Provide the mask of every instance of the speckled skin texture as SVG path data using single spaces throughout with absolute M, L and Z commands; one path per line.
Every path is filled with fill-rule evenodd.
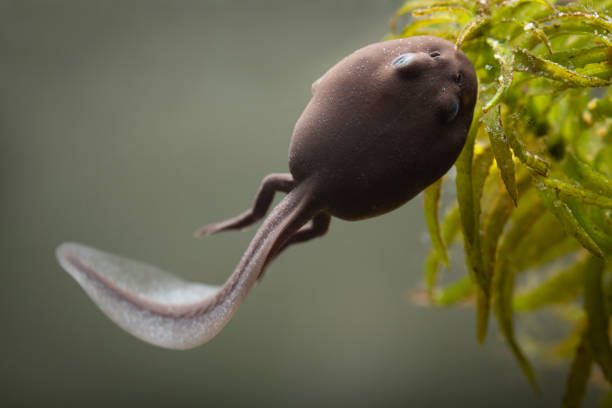
M 289 163 L 291 173 L 270 174 L 263 180 L 252 207 L 236 217 L 199 228 L 195 236 L 246 227 L 263 218 L 271 205 L 275 192 L 288 193 L 263 222 L 235 270 L 222 286 L 216 287 L 184 281 L 154 267 L 74 243 L 61 244 L 56 251 L 60 264 L 71 274 L 103 312 L 120 326 L 140 339 L 167 348 L 184 349 L 194 347 L 213 338 L 231 318 L 267 265 L 287 246 L 323 235 L 328 229 L 332 215 L 350 221 L 380 215 L 399 207 L 441 176 L 451 167 L 463 147 L 472 118 L 477 94 L 477 81 L 473 67 L 467 57 L 450 42 L 434 37 L 423 36 L 378 43 L 367 46 L 346 57 L 312 85 L 313 97 L 296 124 L 290 146 Z

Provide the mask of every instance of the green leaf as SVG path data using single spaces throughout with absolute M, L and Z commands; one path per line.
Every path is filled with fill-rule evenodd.
M 559 8 L 560 12 L 546 17 L 539 20 L 540 23 L 558 20 L 562 21 L 567 20 L 574 20 L 582 24 L 588 24 L 594 27 L 608 32 L 608 33 L 612 32 L 612 21 L 606 15 L 602 16 L 597 13 L 591 13 L 572 9 L 568 7 Z
M 607 381 L 612 384 L 612 348 L 609 336 L 609 317 L 606 310 L 602 286 L 602 278 L 605 265 L 603 261 L 591 256 L 589 265 L 584 275 L 584 305 L 587 315 L 588 323 L 587 330 L 590 347 L 593 353 L 594 360 L 598 363 Z
M 532 368 L 521 349 L 515 338 L 513 321 L 512 302 L 515 275 L 516 271 L 514 265 L 513 253 L 523 237 L 545 210 L 543 206 L 536 205 L 532 207 L 519 208 L 520 213 L 513 217 L 513 226 L 505 235 L 496 257 L 495 268 L 493 279 L 493 309 L 504 337 L 526 377 L 529 382 L 534 388 L 538 389 L 537 382 Z
M 396 13 L 392 18 L 390 24 L 392 33 L 395 34 L 397 26 L 398 19 L 402 16 L 411 12 L 414 10 L 424 8 L 435 8 L 458 5 L 456 3 L 463 4 L 465 3 L 462 1 L 448 1 L 446 2 L 438 0 L 408 0 Z M 413 21 L 405 28 L 400 36 L 406 37 L 412 35 L 420 27 L 445 21 L 456 21 L 452 16 L 439 16 L 436 18 L 432 18 L 423 20 Z
M 582 292 L 582 283 L 585 271 L 590 264 L 590 259 L 587 258 L 566 269 L 556 273 L 544 282 L 531 289 L 523 291 L 515 296 L 513 302 L 515 310 L 522 312 L 534 310 L 542 307 L 565 302 L 569 300 L 574 299 Z
M 454 1 L 446 2 L 438 0 L 408 0 L 396 13 L 396 15 L 400 16 L 408 13 L 415 9 L 426 8 L 430 7 L 435 8 L 449 6 L 449 5 L 464 4 L 464 1 Z
M 548 1 L 544 0 L 505 0 L 502 5 L 501 7 L 508 7 L 517 8 L 517 6 L 527 3 L 535 3 L 543 5 L 550 9 L 554 10 L 554 8 Z
M 459 6 L 449 5 L 444 6 L 432 6 L 415 10 L 412 13 L 415 18 L 426 16 L 433 14 L 442 16 L 450 18 L 458 23 L 463 24 L 470 20 L 472 16 L 471 11 L 463 7 Z
M 612 181 L 604 175 L 600 173 L 591 166 L 579 159 L 575 155 L 570 154 L 566 163 L 565 169 L 570 175 L 578 180 L 582 184 L 600 194 L 608 197 L 612 197 Z
M 602 87 L 610 85 L 610 82 L 596 77 L 592 77 L 581 75 L 569 69 L 549 60 L 543 59 L 531 53 L 525 49 L 514 49 L 515 62 L 513 68 L 517 71 L 526 72 L 549 78 L 561 82 L 570 87 Z
M 577 67 L 582 67 L 589 64 L 604 62 L 610 63 L 611 53 L 611 48 L 606 46 L 594 46 L 594 47 L 581 48 L 575 48 L 570 50 L 557 52 L 553 53 L 549 58 L 552 62 L 574 69 Z
M 503 180 L 507 190 L 515 205 L 517 205 L 518 199 L 518 192 L 515 177 L 514 162 L 513 164 L 512 156 L 501 120 L 499 105 L 498 108 L 490 111 L 483 116 L 483 120 L 485 124 L 485 128 L 488 134 L 492 149 Z
M 590 374 L 592 362 L 592 354 L 588 343 L 587 336 L 583 335 L 580 343 L 575 353 L 574 357 L 566 383 L 566 387 L 563 399 L 562 408 L 580 408 L 583 399 L 586 393 L 587 384 Z
M 555 217 L 551 215 L 555 222 L 554 229 L 547 231 L 545 226 L 541 228 L 539 224 L 551 225 L 543 221 L 551 219 L 547 215 L 544 220 L 539 221 L 538 226 L 533 228 L 535 231 L 527 236 L 517 251 L 522 257 L 518 262 L 519 269 L 523 272 L 528 269 L 537 268 L 564 256 L 581 248 L 580 244 L 571 236 L 568 235 Z
M 488 18 L 482 15 L 477 15 L 464 25 L 457 38 L 456 42 L 456 46 L 460 48 L 464 42 L 474 37 L 479 31 L 483 26 L 489 22 Z
M 557 217 L 564 227 L 567 232 L 575 237 L 581 244 L 585 248 L 597 256 L 603 258 L 604 254 L 592 238 L 578 221 L 570 207 L 563 201 L 559 197 L 556 191 L 550 188 L 542 181 L 542 177 L 534 176 L 534 185 L 537 189 L 543 201 L 552 213 Z
M 468 245 L 473 244 L 475 231 L 474 232 L 472 181 L 472 162 L 474 151 L 474 143 L 478 132 L 480 128 L 480 110 L 477 105 L 471 127 L 464 146 L 455 164 L 457 172 L 456 180 L 457 200 L 461 217 L 462 229 Z
M 485 339 L 488 326 L 488 321 L 490 306 L 490 276 L 486 274 L 483 265 L 482 259 L 480 223 L 481 209 L 481 201 L 485 182 L 487 178 L 493 159 L 493 155 L 490 148 L 484 148 L 475 155 L 472 171 L 473 217 L 475 234 L 473 243 L 468 249 L 469 267 L 479 287 L 477 291 L 477 339 L 482 344 Z
M 491 299 L 480 287 L 476 288 L 477 321 L 477 340 L 479 344 L 483 344 L 485 340 L 489 324 L 489 320 L 491 305 Z
M 441 261 L 438 252 L 434 249 L 430 249 L 425 262 L 425 272 L 424 276 L 426 289 L 427 293 L 431 296 L 431 294 L 434 288 L 436 283 Z
M 445 222 L 436 226 L 438 199 L 433 190 L 426 198 L 426 216 L 434 236 L 426 265 L 424 298 L 431 304 L 450 305 L 469 298 L 476 307 L 478 341 L 484 341 L 491 309 L 499 325 L 500 330 L 530 382 L 536 384 L 533 371 L 516 338 L 513 318 L 516 311 L 526 313 L 547 305 L 556 305 L 547 312 L 554 318 L 564 321 L 569 329 L 567 337 L 541 343 L 534 337 L 528 345 L 540 357 L 571 358 L 587 328 L 586 312 L 577 305 L 585 286 L 578 284 L 595 254 L 612 263 L 612 90 L 612 0 L 581 0 L 569 2 L 539 0 L 433 1 L 414 0 L 405 4 L 403 13 L 415 11 L 418 18 L 407 25 L 403 35 L 430 34 L 453 40 L 472 61 L 478 78 L 479 100 L 465 146 L 456 163 L 457 203 L 454 227 L 463 231 L 462 243 L 469 275 L 443 289 L 436 288 L 436 280 L 451 241 L 446 239 Z M 568 378 L 565 406 L 579 405 L 588 372 L 584 370 L 585 355 L 580 351 L 574 358 L 574 367 Z M 607 276 L 603 305 L 612 309 L 612 275 Z M 530 285 L 515 295 L 514 283 L 519 274 Z M 563 344 L 567 354 L 556 355 L 551 344 Z M 550 269 L 544 279 L 531 279 L 543 269 Z M 490 154 L 498 166 L 491 166 Z
M 442 233 L 442 237 L 443 241 L 449 245 L 451 244 L 458 233 L 460 228 L 460 215 L 458 206 L 456 204 L 451 206 L 450 206 L 445 215 L 444 220 L 441 227 Z
M 507 133 L 509 143 L 515 155 L 521 162 L 540 175 L 547 176 L 549 171 L 550 165 L 546 160 L 528 150 L 526 146 L 518 137 L 516 130 L 512 130 Z
M 473 294 L 474 286 L 469 276 L 465 276 L 465 277 L 443 289 L 438 290 L 434 292 L 433 303 L 439 306 L 450 306 L 468 298 Z
M 540 25 L 553 44 L 560 42 L 566 46 L 580 46 L 597 44 L 602 45 L 612 46 L 612 42 L 607 33 L 600 33 L 592 27 L 579 21 L 575 21 L 571 22 L 565 22 L 561 24 Z
M 612 65 L 608 61 L 604 62 L 596 63 L 589 64 L 581 68 L 577 68 L 576 71 L 578 74 L 589 77 L 595 77 L 600 78 L 604 80 L 610 81 L 612 77 Z
M 418 34 L 421 28 L 437 24 L 444 23 L 454 23 L 453 19 L 449 17 L 443 17 L 437 16 L 433 18 L 428 18 L 416 20 L 412 21 L 409 25 L 407 25 L 401 33 L 399 37 L 407 37 L 412 36 Z
M 473 231 L 475 231 L 474 238 L 468 253 L 471 268 L 477 282 L 487 295 L 489 292 L 489 283 L 488 278 L 485 274 L 482 265 L 482 259 L 480 243 L 480 229 L 481 201 L 484 185 L 490 169 L 493 159 L 491 149 L 485 148 L 480 150 L 475 156 L 472 167 L 472 191 Z
M 513 78 L 513 70 L 512 68 L 514 59 L 512 51 L 495 39 L 487 38 L 487 42 L 494 51 L 494 58 L 499 62 L 500 66 L 499 86 L 495 94 L 483 108 L 483 112 L 486 113 L 498 104 L 512 84 Z
M 481 247 L 483 259 L 483 269 L 489 281 L 493 275 L 497 246 L 505 226 L 512 213 L 515 208 L 514 203 L 506 193 L 496 195 L 494 203 L 490 205 L 488 210 L 483 217 L 483 232 L 481 242 Z
M 569 358 L 573 358 L 578 347 L 582 339 L 586 332 L 586 316 L 580 316 L 568 335 L 560 341 L 556 342 L 548 351 L 553 358 L 556 357 Z M 572 307 L 570 308 L 566 308 L 581 314 L 584 315 L 584 311 L 580 308 L 576 309 Z
M 579 223 L 602 251 L 604 259 L 612 260 L 612 220 L 610 210 L 603 210 L 593 207 L 585 207 L 578 199 L 569 199 L 566 203 L 576 218 Z
M 481 207 L 488 205 L 488 198 L 486 195 L 492 187 L 497 184 L 498 178 L 489 178 L 489 174 L 497 175 L 498 171 L 497 167 L 493 165 L 494 161 L 494 157 L 491 147 L 484 138 L 484 132 L 482 132 L 480 139 L 475 145 L 473 162 L 472 167 L 472 186 L 473 198 L 478 201 L 473 210 L 474 217 L 479 217 L 481 214 Z M 479 220 L 475 220 L 474 225 L 477 230 L 479 227 Z
M 601 172 L 605 174 L 609 177 L 612 177 L 612 145 L 609 145 L 600 150 L 596 156 L 593 163 L 596 169 Z
M 546 48 L 549 54 L 553 53 L 552 47 L 549 39 L 545 32 L 539 26 L 537 22 L 533 21 L 509 20 L 509 22 L 520 25 L 525 33 L 529 33 L 535 37 L 535 40 L 545 45 Z M 523 46 L 529 44 L 525 47 L 530 48 L 535 47 L 535 44 L 531 44 L 532 41 L 522 41 L 516 45 Z
M 438 252 L 432 248 L 430 250 L 426 259 L 425 268 L 425 278 L 426 290 L 430 297 L 435 286 L 438 274 L 441 264 L 441 260 Z M 457 206 L 453 206 L 446 216 L 442 226 L 442 234 L 444 241 L 450 245 L 458 233 L 460 220 L 458 208 Z
M 439 257 L 447 267 L 449 264 L 448 257 L 445 244 L 441 236 L 438 214 L 440 203 L 441 188 L 443 181 L 441 177 L 434 183 L 425 189 L 424 200 L 425 218 L 433 246 L 438 253 Z
M 550 189 L 554 189 L 561 198 L 577 198 L 583 203 L 597 206 L 603 208 L 612 208 L 612 198 L 575 186 L 553 178 L 536 176 L 544 185 Z
M 460 216 L 458 206 L 455 205 L 450 208 L 445 217 L 441 227 L 442 241 L 449 245 L 453 242 L 459 231 L 460 225 Z M 430 250 L 426 260 L 425 271 L 425 280 L 427 292 L 431 295 L 431 293 L 435 285 L 436 280 L 441 261 L 439 252 L 434 248 L 430 249 Z

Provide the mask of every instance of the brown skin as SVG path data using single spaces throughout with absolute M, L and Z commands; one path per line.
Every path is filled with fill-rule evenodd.
M 146 341 L 164 347 L 182 349 L 194 347 L 213 338 L 229 320 L 270 261 L 289 245 L 309 240 L 326 233 L 332 215 L 347 220 L 357 220 L 380 215 L 399 207 L 441 176 L 451 167 L 463 147 L 472 119 L 477 93 L 477 81 L 472 64 L 453 44 L 437 37 L 413 37 L 368 45 L 343 59 L 313 84 L 313 97 L 296 124 L 290 146 L 289 163 L 291 174 L 271 174 L 264 179 L 252 208 L 231 219 L 203 227 L 196 232 L 197 236 L 246 227 L 264 217 L 277 191 L 288 193 L 264 220 L 235 270 L 222 286 L 205 290 L 200 285 L 182 281 L 153 267 L 78 244 L 66 243 L 57 248 L 58 261 L 79 283 L 104 312 L 125 330 Z
M 290 174 L 272 174 L 265 178 L 253 208 L 230 220 L 202 227 L 195 235 L 212 234 L 223 230 L 244 228 L 264 216 L 276 191 L 289 192 L 297 185 L 305 185 L 302 199 L 309 201 L 309 211 L 313 213 L 313 225 L 302 228 L 277 247 L 270 259 L 290 244 L 304 241 L 326 233 L 331 215 L 346 220 L 357 220 L 377 216 L 398 208 L 440 177 L 451 167 L 463 147 L 471 123 L 477 95 L 477 79 L 471 61 L 452 43 L 433 36 L 421 36 L 372 44 L 357 51 L 340 61 L 312 85 L 313 97 L 298 120 L 291 141 L 289 156 Z

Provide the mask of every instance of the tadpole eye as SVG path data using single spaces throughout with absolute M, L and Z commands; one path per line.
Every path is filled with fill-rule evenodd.
M 449 108 L 444 114 L 444 119 L 448 122 L 450 122 L 454 120 L 457 116 L 459 111 L 460 105 L 459 100 L 455 99 Z
M 462 73 L 460 72 L 456 74 L 455 81 L 460 87 L 461 85 L 462 87 L 464 78 Z
M 439 57 L 441 55 L 439 51 L 434 51 L 429 54 L 431 58 Z

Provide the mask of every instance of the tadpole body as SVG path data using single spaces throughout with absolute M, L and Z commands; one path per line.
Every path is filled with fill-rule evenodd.
M 381 215 L 402 205 L 444 174 L 452 165 L 462 149 L 471 123 L 477 95 L 477 78 L 471 62 L 454 44 L 436 37 L 420 36 L 372 44 L 358 50 L 341 60 L 312 85 L 312 98 L 297 122 L 290 142 L 289 173 L 272 174 L 264 178 L 251 209 L 231 219 L 202 227 L 195 235 L 212 234 L 226 230 L 244 228 L 263 218 L 270 206 L 276 191 L 287 194 L 264 220 L 235 270 L 222 286 L 216 287 L 187 282 L 154 267 L 74 243 L 63 243 L 57 250 L 58 261 L 79 283 L 104 312 L 120 326 L 141 339 L 163 347 L 182 349 L 194 347 L 207 341 L 217 334 L 229 320 L 270 261 L 289 245 L 308 240 L 326 233 L 332 216 L 347 220 L 357 220 Z

